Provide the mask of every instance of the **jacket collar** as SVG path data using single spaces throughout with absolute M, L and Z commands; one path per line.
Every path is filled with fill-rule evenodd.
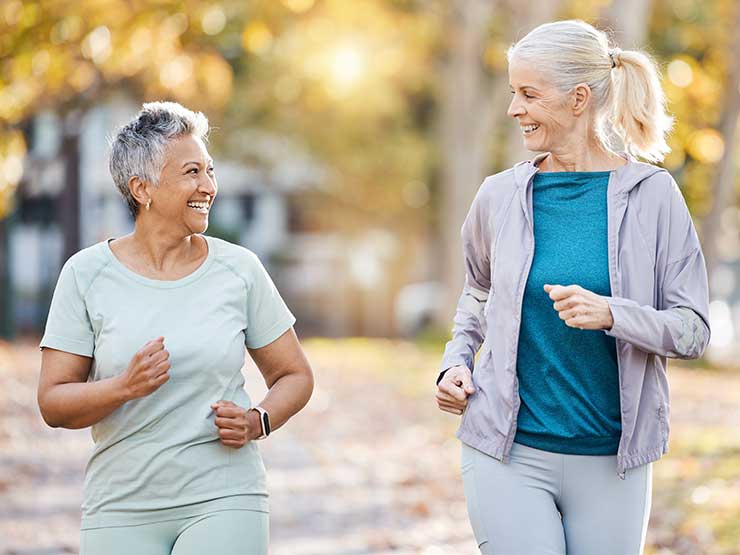
M 611 190 L 613 194 L 627 193 L 645 179 L 656 173 L 664 170 L 660 167 L 637 161 L 631 154 L 624 152 L 618 154 L 627 160 L 627 164 L 612 171 L 613 175 Z M 537 155 L 531 160 L 520 162 L 514 166 L 514 177 L 517 187 L 523 187 L 527 185 L 534 174 L 539 171 L 539 164 L 550 154 L 546 152 Z

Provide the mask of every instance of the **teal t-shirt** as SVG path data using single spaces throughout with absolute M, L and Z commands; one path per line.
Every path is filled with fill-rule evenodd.
M 265 470 L 255 441 L 237 449 L 221 445 L 210 404 L 224 398 L 246 408 L 252 404 L 244 388 L 243 368 L 246 347 L 259 348 L 269 344 L 291 328 L 295 321 L 256 255 L 245 248 L 207 236 L 208 254 L 201 266 L 187 277 L 172 281 L 151 280 L 130 270 L 113 255 L 107 240 L 72 255 L 62 269 L 52 302 L 41 346 L 93 358 L 89 381 L 106 379 L 124 372 L 133 356 L 145 343 L 162 335 L 170 357 L 170 380 L 146 397 L 127 402 L 91 428 L 95 447 L 86 469 L 81 528 L 142 523 L 191 516 L 209 507 L 268 511 Z
M 547 284 L 578 285 L 600 295 L 611 296 L 608 263 L 607 227 L 607 189 L 609 172 L 554 172 L 535 175 L 533 183 L 533 211 L 535 252 L 524 294 L 517 360 L 517 371 L 521 404 L 517 420 L 516 442 L 546 451 L 586 455 L 612 455 L 617 453 L 621 432 L 619 383 L 615 339 L 598 330 L 582 330 L 568 327 L 560 318 L 543 286 Z

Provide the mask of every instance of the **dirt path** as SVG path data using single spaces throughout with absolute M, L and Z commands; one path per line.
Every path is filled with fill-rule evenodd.
M 453 438 L 456 418 L 438 412 L 432 401 L 432 379 L 437 356 L 405 343 L 324 340 L 306 343 L 317 377 L 317 389 L 308 407 L 261 446 L 268 472 L 272 511 L 272 555 L 473 555 L 478 553 L 469 527 L 459 476 L 459 445 Z M 91 444 L 88 431 L 52 430 L 43 424 L 36 408 L 35 393 L 39 355 L 32 343 L 0 347 L 0 554 L 51 555 L 77 552 L 82 475 Z M 715 454 L 730 446 L 740 462 L 740 379 L 737 375 L 702 373 L 675 368 L 672 372 L 674 452 L 656 467 L 656 495 L 649 539 L 652 553 L 663 555 L 721 555 L 739 552 L 725 549 L 716 531 L 695 515 L 714 514 L 713 496 L 733 494 L 740 508 L 740 480 Z M 255 369 L 248 369 L 248 389 L 256 400 L 264 390 Z M 430 375 L 423 377 L 419 368 L 429 368 Z M 719 470 L 711 466 L 712 461 L 724 464 Z

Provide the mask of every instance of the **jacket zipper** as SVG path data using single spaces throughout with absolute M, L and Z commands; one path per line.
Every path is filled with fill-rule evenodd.
M 613 185 L 614 173 L 611 171 L 607 188 L 608 248 L 610 287 L 612 296 L 620 296 L 621 292 L 619 285 L 617 273 L 618 251 L 618 234 L 622 221 L 624 213 L 624 208 L 619 214 L 615 214 L 615 220 L 609 219 L 609 208 L 615 204 L 618 198 L 616 194 L 614 195 L 610 194 L 610 189 Z M 615 337 L 618 373 L 620 405 L 620 424 L 622 428 L 622 436 L 624 427 L 623 408 L 622 382 L 621 341 Z M 618 462 L 617 475 L 621 480 L 625 480 L 625 470 L 619 470 L 620 465 Z M 620 457 L 619 450 L 621 447 L 622 437 L 620 437 L 620 442 L 618 450 L 618 458 Z M 608 224 L 613 221 L 613 226 Z
M 534 173 L 529 177 L 524 189 L 524 202 L 522 206 L 530 235 L 531 242 L 531 246 L 528 253 L 528 257 L 523 274 L 519 281 L 520 292 L 518 296 L 518 317 L 515 336 L 517 343 L 513 353 L 514 375 L 512 395 L 512 401 L 513 405 L 511 422 L 504 449 L 503 459 L 506 460 L 510 451 L 516 429 L 516 423 L 520 404 L 518 390 L 518 377 L 516 373 L 516 363 L 518 351 L 518 340 L 521 324 L 521 312 L 526 283 L 533 260 L 535 245 L 534 232 L 529 212 L 528 197 L 529 186 L 534 177 Z

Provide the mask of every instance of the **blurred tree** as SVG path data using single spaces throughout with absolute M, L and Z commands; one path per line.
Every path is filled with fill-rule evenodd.
M 736 178 L 737 129 L 740 116 L 740 56 L 735 55 L 730 57 L 722 114 L 718 127 L 724 145 L 721 156 L 712 179 L 711 188 L 712 194 L 711 207 L 702 224 L 705 256 L 709 275 L 713 275 L 713 271 L 717 265 L 719 254 L 718 246 L 721 240 L 723 214 L 729 206 L 737 206 Z M 736 4 L 732 37 L 731 52 L 740 53 L 740 5 Z M 727 224 L 730 228 L 729 232 L 737 235 L 739 222 L 735 219 Z
M 23 123 L 41 109 L 52 109 L 65 121 L 122 87 L 141 99 L 171 98 L 207 112 L 219 128 L 211 140 L 220 154 L 265 168 L 278 168 L 307 155 L 318 163 L 320 188 L 300 195 L 301 229 L 342 229 L 351 239 L 370 227 L 386 231 L 375 237 L 396 237 L 397 264 L 384 278 L 392 287 L 412 279 L 442 278 L 450 295 L 439 321 L 447 322 L 461 283 L 459 228 L 481 177 L 527 157 L 517 128 L 507 119 L 506 46 L 539 23 L 561 17 L 577 17 L 614 28 L 624 44 L 649 43 L 656 58 L 668 61 L 665 85 L 677 123 L 665 165 L 678 177 L 693 214 L 703 217 L 711 212 L 712 201 L 723 207 L 732 185 L 732 97 L 723 93 L 730 81 L 732 24 L 736 7 L 735 0 L 675 1 L 546 0 L 534 7 L 514 0 L 278 0 L 210 0 L 161 0 L 31 1 L 9 0 L 0 5 L 0 218 L 10 210 L 13 192 L 21 177 L 24 151 Z M 69 207 L 75 204 L 74 135 L 70 133 L 66 143 Z M 712 237 L 715 208 L 704 227 L 704 235 Z M 74 230 L 68 229 L 69 250 L 74 248 Z
M 505 46 L 522 37 L 517 35 L 553 18 L 563 3 L 557 0 L 542 1 L 536 11 L 518 2 L 493 2 L 489 0 L 464 0 L 442 4 L 439 21 L 444 23 L 447 33 L 439 77 L 439 121 L 437 138 L 441 169 L 440 198 L 438 219 L 442 250 L 438 274 L 442 277 L 448 297 L 440 308 L 439 323 L 446 325 L 452 315 L 463 284 L 463 270 L 460 241 L 460 228 L 483 177 L 491 172 L 491 152 L 494 141 L 498 142 L 494 149 L 506 152 L 508 146 L 520 153 L 522 141 L 520 131 L 502 121 L 506 116 L 508 81 L 505 60 Z M 494 132 L 496 122 L 511 130 L 508 134 L 509 145 L 502 145 Z

